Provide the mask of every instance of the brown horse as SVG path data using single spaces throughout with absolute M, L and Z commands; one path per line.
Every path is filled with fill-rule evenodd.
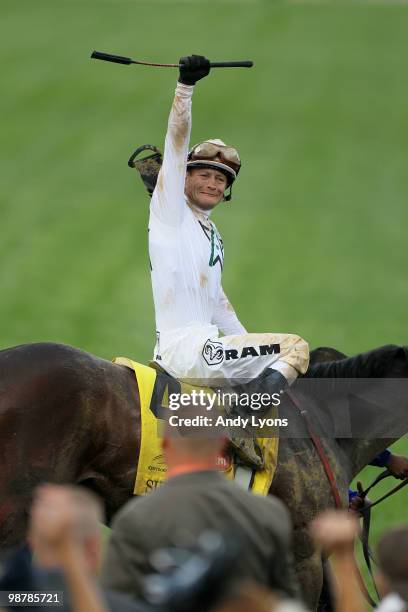
M 139 392 L 133 371 L 65 345 L 42 343 L 20 346 L 0 351 L 0 547 L 16 544 L 24 538 L 32 491 L 41 482 L 75 483 L 86 486 L 95 491 L 104 499 L 108 520 L 132 495 L 140 444 Z M 301 406 L 306 407 L 330 461 L 345 507 L 347 503 L 347 487 L 352 478 L 382 450 L 408 431 L 408 394 L 382 397 L 382 410 L 367 417 L 367 403 L 352 400 L 351 418 L 357 417 L 359 439 L 346 437 L 336 423 L 336 412 L 326 407 L 331 403 L 316 401 L 322 391 L 313 387 L 323 378 L 329 384 L 325 392 L 329 398 L 338 380 L 342 379 L 342 394 L 348 397 L 352 395 L 344 379 L 393 378 L 408 379 L 408 349 L 403 347 L 387 346 L 348 359 L 333 349 L 318 349 L 312 353 L 312 364 L 307 375 L 292 388 Z M 288 400 L 281 403 L 280 412 L 289 419 L 288 432 L 280 440 L 278 466 L 271 490 L 287 504 L 293 519 L 296 568 L 306 599 L 312 608 L 316 607 L 322 583 L 322 566 L 320 556 L 315 552 L 307 531 L 308 522 L 320 511 L 334 504 L 324 469 L 313 445 L 307 435 L 303 418 L 293 404 Z

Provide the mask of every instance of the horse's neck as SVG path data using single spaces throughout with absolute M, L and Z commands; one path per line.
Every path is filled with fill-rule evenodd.
M 404 379 L 374 379 L 368 382 L 368 387 L 364 389 L 364 380 L 357 381 L 361 386 L 356 393 L 349 396 L 347 406 L 350 429 L 350 434 L 347 439 L 339 439 L 339 444 L 345 451 L 350 461 L 351 477 L 355 476 L 359 471 L 373 460 L 375 456 L 387 448 L 391 444 L 406 434 L 408 427 L 408 381 Z
M 339 447 L 351 477 L 355 476 L 363 467 L 372 461 L 375 456 L 393 442 L 406 434 L 408 430 L 408 347 L 389 345 L 349 358 L 333 349 L 323 347 L 311 353 L 311 366 L 306 376 L 310 384 L 315 386 L 312 396 L 321 397 L 321 379 L 332 379 L 335 397 L 330 406 Z
M 371 462 L 377 454 L 404 435 L 408 429 L 408 382 L 405 378 L 398 381 L 390 379 L 335 379 L 310 379 L 303 385 L 298 385 L 297 389 L 307 393 L 301 402 L 307 411 L 317 432 L 331 449 L 337 447 L 340 451 L 337 458 L 351 480 L 363 467 Z M 307 396 L 315 399 L 308 402 Z

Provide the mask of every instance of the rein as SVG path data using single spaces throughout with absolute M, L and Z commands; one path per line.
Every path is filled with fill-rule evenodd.
M 405 487 L 408 483 L 408 478 L 405 478 L 402 482 L 397 485 L 377 500 L 369 504 L 365 507 L 358 511 L 363 514 L 383 501 L 398 491 Z M 377 484 L 382 480 L 392 475 L 387 469 L 375 479 L 367 489 L 363 490 L 359 490 L 359 496 L 363 499 L 365 499 L 369 491 Z M 358 483 L 360 486 L 361 488 L 361 483 Z
M 326 476 L 328 480 L 336 508 L 341 508 L 343 507 L 340 494 L 331 465 L 320 440 L 316 433 L 315 433 L 310 421 L 306 410 L 302 409 L 297 399 L 291 391 L 287 389 L 286 394 L 294 405 L 299 411 L 306 425 L 309 436 L 313 443 L 324 468 Z

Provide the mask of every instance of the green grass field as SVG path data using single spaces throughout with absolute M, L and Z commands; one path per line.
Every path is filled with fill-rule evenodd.
M 150 357 L 154 341 L 154 322 L 147 254 L 148 199 L 136 174 L 127 169 L 127 158 L 136 146 L 148 142 L 161 146 L 176 78 L 175 70 L 117 66 L 88 59 L 93 49 L 162 62 L 177 61 L 182 54 L 201 53 L 215 60 L 253 59 L 253 70 L 217 70 L 195 88 L 192 142 L 217 136 L 238 147 L 244 164 L 231 202 L 213 216 L 226 242 L 225 288 L 245 326 L 252 331 L 271 330 L 296 332 L 309 340 L 311 347 L 328 344 L 351 354 L 387 343 L 408 344 L 407 222 L 408 218 L 406 37 L 408 8 L 401 3 L 244 1 L 62 0 L 2 0 L 0 10 L 3 50 L 0 163 L 3 178 L 0 193 L 1 240 L 0 245 L 0 346 L 5 347 L 33 341 L 58 341 L 80 347 L 106 358 L 121 354 L 145 361 Z M 406 492 L 375 511 L 374 538 L 389 525 L 406 518 Z M 395 447 L 408 454 L 407 439 Z

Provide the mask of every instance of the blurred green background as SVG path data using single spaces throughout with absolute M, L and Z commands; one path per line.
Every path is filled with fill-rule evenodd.
M 147 252 L 148 198 L 136 173 L 127 168 L 127 158 L 135 147 L 147 142 L 162 146 L 177 73 L 170 69 L 118 66 L 88 59 L 93 49 L 160 62 L 176 62 L 181 55 L 200 52 L 214 60 L 253 59 L 254 69 L 216 70 L 197 86 L 194 97 L 192 142 L 217 136 L 238 147 L 244 164 L 231 203 L 218 210 L 214 216 L 226 246 L 225 288 L 243 323 L 252 331 L 272 330 L 295 332 L 309 340 L 311 347 L 328 344 L 350 354 L 387 343 L 407 344 L 408 254 L 406 235 L 408 220 L 406 32 L 408 27 L 408 7 L 394 2 L 296 2 L 204 0 L 197 1 L 145 0 L 1 0 L 2 48 L 1 142 L 0 347 L 35 341 L 56 341 L 71 344 L 106 358 L 125 354 L 143 362 L 150 358 L 155 337 Z M 405 517 L 403 493 L 376 512 L 375 532 Z M 408 453 L 407 440 L 400 442 L 397 448 Z

